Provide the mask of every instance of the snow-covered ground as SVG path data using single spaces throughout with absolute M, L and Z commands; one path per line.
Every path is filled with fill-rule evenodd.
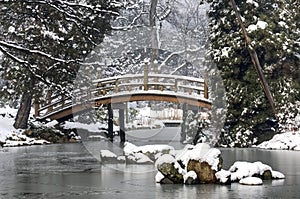
M 267 149 L 287 150 L 296 150 L 300 151 L 300 131 L 290 131 L 283 133 L 274 135 L 272 139 L 268 141 L 266 141 L 262 143 L 257 146 L 258 148 Z
M 13 132 L 17 132 L 17 131 L 13 126 L 14 121 L 14 117 L 16 114 L 16 112 L 17 110 L 7 107 L 5 108 L 0 108 L 0 140 L 1 142 L 5 142 L 6 139 L 9 134 Z
M 289 120 L 285 122 L 288 124 L 286 126 L 282 126 L 283 129 L 286 129 L 283 133 L 274 135 L 272 139 L 268 141 L 266 141 L 262 143 L 257 146 L 256 147 L 264 149 L 285 150 L 295 150 L 299 151 L 300 149 L 300 114 L 297 114 L 295 118 L 291 119 L 287 119 Z M 284 117 L 282 113 L 279 116 L 279 120 Z M 299 108 L 298 113 L 300 110 Z
M 17 110 L 9 107 L 3 107 L 5 108 L 0 108 L 0 142 L 5 143 L 4 146 L 9 147 L 16 146 L 33 145 L 48 144 L 49 142 L 41 139 L 39 140 L 32 138 L 30 138 L 22 134 L 23 130 L 16 129 L 13 127 L 14 121 L 15 116 L 17 112 Z

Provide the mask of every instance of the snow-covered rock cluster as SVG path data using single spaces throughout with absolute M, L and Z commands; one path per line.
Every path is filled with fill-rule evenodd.
M 242 184 L 262 184 L 262 180 L 281 179 L 285 178 L 284 174 L 281 173 L 277 171 L 274 171 L 270 166 L 258 161 L 253 163 L 249 162 L 237 161 L 231 166 L 229 170 L 230 174 L 230 179 L 228 175 L 228 180 L 229 178 L 231 182 L 238 182 Z M 219 176 L 224 179 L 224 176 L 220 175 Z
M 222 170 L 222 163 L 221 152 L 217 149 L 211 148 L 206 144 L 201 143 L 195 146 L 187 145 L 185 149 L 173 156 L 169 154 L 164 155 L 158 158 L 155 164 L 158 172 L 155 178 L 156 182 L 161 183 L 182 183 L 187 184 L 210 183 L 229 184 L 233 182 L 238 182 L 242 184 L 256 185 L 263 184 L 262 180 L 277 179 L 282 179 L 286 177 L 283 174 L 277 171 L 273 171 L 271 167 L 260 162 L 253 162 L 255 163 L 237 161 L 227 170 Z
M 195 146 L 193 145 L 188 145 L 182 150 L 176 152 L 172 154 L 164 155 L 158 158 L 155 164 L 158 171 L 156 178 L 156 182 L 163 183 L 183 183 L 187 184 L 210 183 L 216 183 L 217 181 L 215 174 L 222 168 L 222 162 L 221 154 L 220 150 L 214 148 L 210 148 L 208 144 L 200 143 Z
M 108 150 L 101 150 L 100 153 L 101 162 L 104 163 L 117 163 L 136 164 L 154 164 L 154 163 L 156 159 L 164 154 L 168 154 L 175 149 L 171 146 L 167 145 L 153 145 L 137 146 L 131 143 L 127 142 L 124 143 L 123 154 L 120 156 L 118 156 L 112 152 Z
M 24 146 L 37 145 L 49 144 L 51 143 L 43 139 L 38 139 L 30 138 L 27 136 L 21 133 L 19 133 L 11 132 L 7 137 L 3 146 L 6 147 Z
M 157 183 L 168 184 L 203 184 L 207 183 L 228 184 L 235 182 L 239 182 L 240 184 L 257 185 L 263 184 L 263 180 L 280 179 L 285 178 L 284 174 L 273 170 L 270 166 L 258 161 L 254 162 L 237 161 L 227 170 L 222 169 L 223 161 L 220 150 L 215 148 L 211 148 L 208 144 L 202 143 L 195 145 L 186 145 L 184 149 L 180 150 L 175 150 L 172 146 L 164 145 L 154 145 L 136 146 L 128 142 L 125 142 L 123 150 L 123 155 L 119 156 L 108 150 L 101 150 L 100 154 L 101 162 L 112 164 L 116 163 L 137 164 L 153 164 L 157 170 L 155 180 Z

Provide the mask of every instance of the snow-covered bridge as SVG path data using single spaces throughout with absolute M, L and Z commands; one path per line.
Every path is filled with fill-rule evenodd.
M 120 109 L 120 117 L 124 118 L 124 102 L 141 101 L 162 101 L 176 103 L 187 104 L 194 107 L 211 108 L 211 101 L 209 98 L 209 93 L 207 83 L 204 79 L 184 76 L 160 74 L 149 74 L 144 72 L 144 74 L 136 74 L 111 77 L 92 81 L 91 85 L 77 89 L 73 92 L 71 96 L 55 95 L 57 96 L 48 96 L 46 102 L 48 102 L 43 104 L 35 103 L 35 117 L 40 120 L 47 120 L 45 119 L 57 120 L 61 122 L 73 117 L 74 115 L 91 110 L 104 105 L 108 106 L 108 112 L 111 123 L 108 129 L 112 128 L 112 109 Z
M 62 95 L 57 95 L 47 99 L 47 103 L 42 105 L 36 103 L 35 112 L 35 116 L 41 120 L 49 119 L 62 121 L 71 117 L 75 114 L 109 104 L 120 104 L 125 102 L 140 101 L 163 101 L 177 103 L 185 103 L 194 106 L 206 108 L 210 109 L 211 105 L 211 101 L 207 98 L 209 97 L 207 83 L 203 79 L 191 77 L 173 75 L 159 74 L 150 74 L 146 75 L 143 74 L 139 75 L 131 75 L 117 76 L 93 81 L 93 85 L 88 88 L 79 89 L 74 91 L 71 96 L 67 97 Z

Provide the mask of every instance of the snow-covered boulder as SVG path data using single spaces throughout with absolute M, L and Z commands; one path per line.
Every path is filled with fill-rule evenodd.
M 216 173 L 215 175 L 218 183 L 221 184 L 230 184 L 231 182 L 231 172 L 226 170 L 221 169 L 221 170 Z
M 262 185 L 263 183 L 262 179 L 261 179 L 257 177 L 247 177 L 242 179 L 238 182 L 241 184 L 246 185 Z
M 184 183 L 184 177 L 183 177 L 186 173 L 187 172 L 183 169 L 181 167 L 174 157 L 168 154 L 167 154 L 160 156 L 156 162 L 155 165 L 158 170 L 158 173 L 156 177 L 156 182 L 164 183 L 168 183 L 177 184 Z
M 285 175 L 278 171 L 276 171 L 272 170 L 272 178 L 275 179 L 284 179 L 285 177 Z
M 215 148 L 210 148 L 209 144 L 202 143 L 200 143 L 195 146 L 187 145 L 187 146 L 183 151 L 183 152 L 176 157 L 177 161 L 179 161 L 183 166 L 186 170 L 187 172 L 192 171 L 196 173 L 200 183 L 216 183 L 217 179 L 215 175 L 217 171 L 219 171 L 222 167 L 222 162 L 221 154 L 220 150 L 219 150 Z
M 194 171 L 190 171 L 186 173 L 186 175 L 185 173 L 183 177 L 184 179 L 184 184 L 192 185 L 193 184 L 198 184 L 200 183 L 197 173 Z
M 141 153 L 145 155 L 151 159 L 153 161 L 155 161 L 161 155 L 170 153 L 170 151 L 174 150 L 174 147 L 167 145 L 151 145 L 137 146 L 131 143 L 125 141 L 123 150 L 125 156 L 133 155 L 137 153 Z
M 171 180 L 165 177 L 162 173 L 158 171 L 155 177 L 155 181 L 158 183 L 165 184 L 174 184 Z
M 217 181 L 215 174 L 216 172 L 207 162 L 203 162 L 192 160 L 190 160 L 187 167 L 187 171 L 194 171 L 197 175 L 200 181 L 200 183 L 216 183 Z
M 176 156 L 176 159 L 180 162 L 186 167 L 187 167 L 189 162 L 191 161 L 206 162 L 210 167 L 211 165 L 212 170 L 219 171 L 222 167 L 222 165 L 223 161 L 221 157 L 221 152 L 220 150 L 215 148 L 211 148 L 208 144 L 202 143 L 200 143 L 196 145 L 187 145 L 181 153 Z
M 244 178 L 251 177 L 258 177 L 264 180 L 275 179 L 284 178 L 284 175 L 279 172 L 275 171 L 273 171 L 271 167 L 258 161 L 256 162 L 250 163 L 252 162 L 237 161 L 231 166 L 229 170 L 231 173 L 231 180 L 232 182 L 239 181 Z
M 126 164 L 153 164 L 154 162 L 146 155 L 140 152 L 136 152 L 138 153 L 128 154 L 130 155 L 125 155 L 125 160 Z
M 165 154 L 158 158 L 155 165 L 158 171 L 165 177 L 161 179 L 167 178 L 174 183 L 184 183 L 188 184 L 203 183 L 213 183 L 217 182 L 216 172 L 220 170 L 222 166 L 222 160 L 220 156 L 221 152 L 217 149 L 211 148 L 206 144 L 200 143 L 195 146 L 193 145 L 188 145 L 179 153 L 173 153 L 177 155 L 175 157 L 169 154 Z
M 100 157 L 101 163 L 117 163 L 117 155 L 114 153 L 108 150 L 101 150 L 100 153 Z
M 108 150 L 101 150 L 100 153 L 100 157 L 101 163 L 106 164 L 112 164 L 125 163 L 125 156 L 118 156 L 114 153 Z

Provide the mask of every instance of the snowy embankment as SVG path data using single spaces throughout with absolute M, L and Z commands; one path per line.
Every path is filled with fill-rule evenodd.
M 286 123 L 290 125 L 283 126 L 284 129 L 286 129 L 286 132 L 279 134 L 274 135 L 272 139 L 268 141 L 266 141 L 255 147 L 265 149 L 284 150 L 293 150 L 300 151 L 300 114 L 298 114 L 295 118 L 286 122 Z M 283 115 L 279 115 L 279 117 L 283 117 Z M 299 109 L 298 112 L 300 111 Z
M 3 147 L 4 146 L 8 147 L 17 146 L 22 146 L 35 145 L 48 144 L 49 142 L 45 140 L 39 139 L 30 138 L 24 135 L 23 132 L 25 130 L 16 129 L 13 127 L 14 121 L 15 116 L 17 112 L 17 110 L 9 107 L 4 107 L 6 108 L 0 108 L 0 142 L 4 143 Z
M 8 107 L 6 108 L 0 108 L 0 142 L 5 142 L 6 139 L 9 134 L 15 131 L 16 132 L 18 131 L 13 127 L 14 119 L 14 115 L 16 114 L 15 109 L 12 109 Z
M 257 146 L 258 148 L 267 149 L 286 150 L 295 150 L 300 151 L 300 131 L 291 131 L 286 133 L 278 134 L 274 135 L 272 139 L 268 141 L 266 141 L 262 143 Z
M 37 121 L 31 121 L 30 128 L 25 130 L 23 129 L 15 129 L 13 126 L 15 117 L 17 113 L 17 109 L 14 109 L 7 106 L 0 108 L 0 143 L 5 147 L 23 146 L 47 144 L 61 142 L 78 142 L 82 138 L 75 133 L 71 130 L 63 133 L 63 132 L 55 128 L 58 123 L 57 121 L 52 121 L 45 124 Z M 30 118 L 33 118 L 33 115 L 31 113 Z

